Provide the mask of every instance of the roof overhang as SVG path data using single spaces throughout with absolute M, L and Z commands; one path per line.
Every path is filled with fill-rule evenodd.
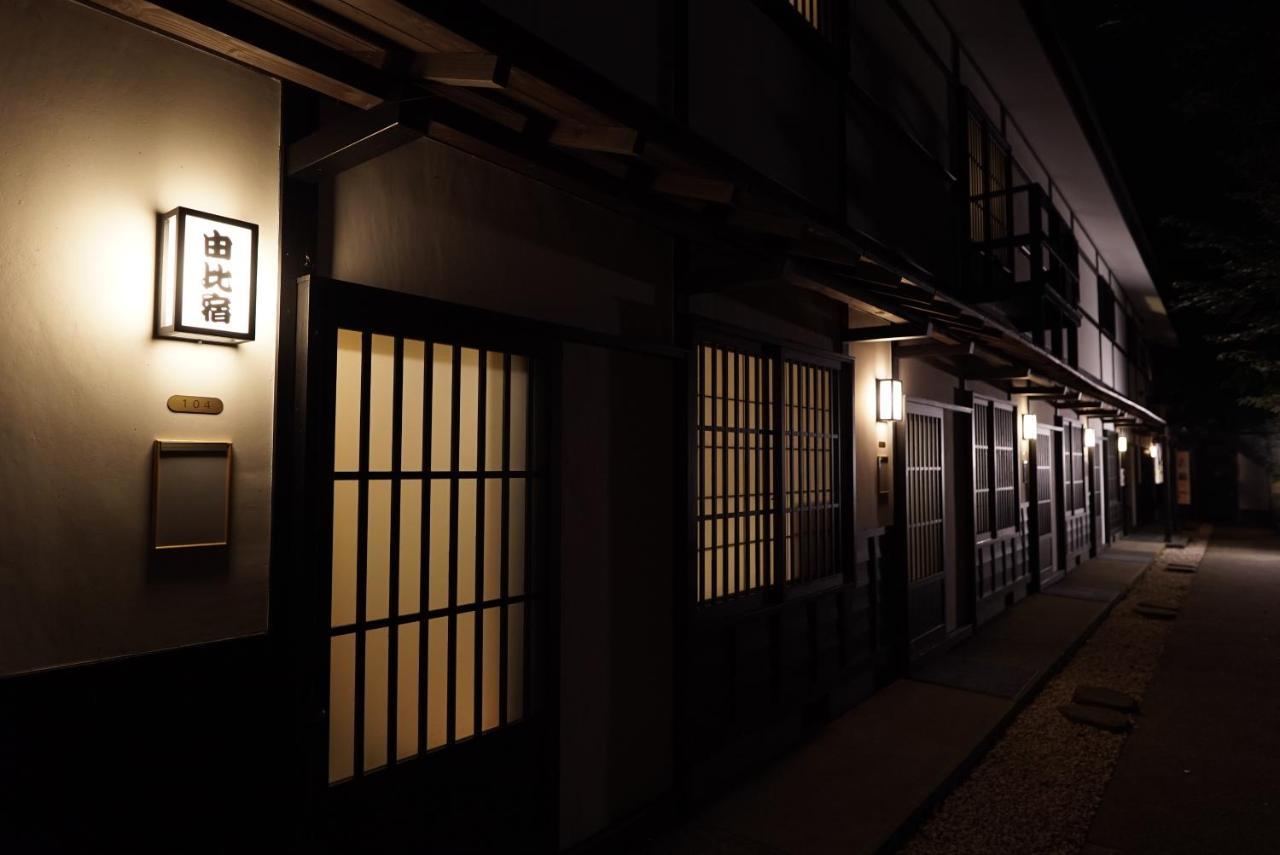
M 1153 262 L 1138 218 L 1082 92 L 1065 57 L 1052 41 L 1052 35 L 1035 26 L 1020 0 L 937 0 L 937 5 L 991 83 L 1010 114 L 1051 175 L 1055 193 L 1060 193 L 1075 213 L 1118 282 L 1131 299 L 1150 336 L 1171 345 L 1177 339 L 1153 275 Z

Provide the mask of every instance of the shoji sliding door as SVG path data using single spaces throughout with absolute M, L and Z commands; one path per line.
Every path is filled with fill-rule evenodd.
M 373 814 L 395 814 L 392 804 L 408 806 L 405 813 L 368 827 L 371 834 L 458 847 L 481 839 L 495 846 L 529 822 L 529 811 L 548 802 L 542 782 L 552 779 L 555 725 L 546 713 L 548 577 L 545 346 L 505 319 L 419 298 L 315 279 L 300 294 L 307 323 L 306 371 L 307 454 L 303 571 L 315 580 L 324 641 L 313 648 L 317 683 L 323 681 L 324 737 L 313 744 L 323 758 L 322 782 L 330 814 L 347 818 L 335 828 L 362 828 Z
M 527 604 L 538 591 L 528 583 L 532 482 L 538 475 L 530 469 L 530 359 L 526 355 L 339 328 L 337 338 L 334 431 L 332 549 L 330 610 L 329 783 L 336 784 L 521 721 L 526 705 Z

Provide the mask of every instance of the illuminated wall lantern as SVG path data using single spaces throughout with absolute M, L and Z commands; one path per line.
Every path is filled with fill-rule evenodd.
M 1087 448 L 1092 448 L 1096 447 L 1096 431 L 1092 428 L 1085 428 L 1084 433 L 1084 446 Z
M 879 379 L 877 383 L 877 420 L 882 422 L 899 421 L 903 420 L 903 401 L 902 384 L 900 380 L 890 379 Z
M 1033 440 L 1037 438 L 1038 427 L 1037 416 L 1033 413 L 1025 413 L 1022 418 L 1022 438 L 1026 440 Z
M 255 338 L 258 225 L 180 207 L 161 216 L 159 265 L 157 287 L 156 336 L 214 343 L 235 344 Z
M 1120 454 L 1127 452 L 1128 446 L 1128 440 L 1126 435 L 1122 434 L 1118 436 L 1117 443 L 1117 449 Z
M 1148 454 L 1153 460 L 1157 460 L 1159 457 L 1159 444 L 1155 443 L 1150 444 L 1147 450 Z

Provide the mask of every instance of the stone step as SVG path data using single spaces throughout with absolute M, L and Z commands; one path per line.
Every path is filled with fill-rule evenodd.
M 1169 563 L 1163 568 L 1168 572 L 1193 574 L 1197 572 L 1197 566 L 1185 563 Z
M 1139 603 L 1135 608 L 1135 613 L 1146 617 L 1159 619 L 1170 620 L 1177 618 L 1179 614 L 1178 609 L 1167 606 L 1149 603 Z
M 1138 703 L 1136 699 L 1125 693 L 1105 687 L 1085 685 L 1077 686 L 1071 702 L 1081 705 L 1108 708 L 1124 713 L 1138 713 Z
M 1103 707 L 1091 706 L 1075 703 L 1071 703 L 1060 707 L 1060 712 L 1068 719 L 1074 722 L 1113 732 L 1123 732 L 1129 730 L 1133 723 L 1129 716 L 1119 711 Z

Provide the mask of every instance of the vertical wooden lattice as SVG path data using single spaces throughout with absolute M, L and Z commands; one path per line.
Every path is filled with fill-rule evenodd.
M 533 540 L 537 486 L 531 358 L 522 355 L 343 329 L 338 331 L 335 392 L 331 577 L 328 781 L 337 784 L 522 720 L 530 707 L 533 611 L 542 593 Z
M 1054 529 L 1053 496 L 1054 485 L 1053 472 L 1053 449 L 1052 434 L 1045 432 L 1039 435 L 1036 445 L 1037 487 L 1036 507 L 1040 544 L 1040 561 L 1042 570 L 1052 571 L 1054 565 Z
M 985 152 L 985 136 L 984 127 L 980 118 L 970 112 L 968 119 L 968 167 L 970 207 L 970 240 L 977 243 L 985 242 L 987 237 L 986 218 L 986 198 L 987 186 Z
M 698 452 L 696 601 L 714 601 L 784 583 L 807 581 L 840 572 L 839 511 L 839 420 L 835 370 L 767 355 L 740 352 L 704 344 L 698 349 L 697 443 Z M 780 506 L 782 532 L 777 531 Z
M 775 497 L 773 462 L 776 446 L 774 419 L 775 360 L 710 346 L 699 347 L 697 431 L 699 466 L 697 506 L 698 560 L 697 598 L 700 603 L 774 585 Z
M 991 431 L 991 405 L 983 401 L 975 401 L 973 411 L 974 473 L 974 489 L 975 531 L 979 540 L 990 537 L 993 533 L 992 504 L 992 453 L 990 437 Z
M 835 372 L 829 369 L 788 360 L 784 365 L 785 409 L 784 465 L 786 524 L 786 578 L 788 582 L 813 580 L 838 572 L 839 494 L 835 476 L 838 447 L 834 380 Z
M 823 19 L 825 12 L 826 0 L 788 0 L 794 9 L 816 30 L 821 33 L 827 32 Z
M 1016 502 L 1016 436 L 1017 412 L 1011 408 L 995 405 L 992 412 L 995 495 L 995 525 L 998 532 L 1013 528 L 1017 525 L 1018 510 Z
M 908 411 L 906 428 L 907 454 L 905 463 L 907 496 L 908 581 L 916 582 L 941 574 L 944 570 L 944 522 L 942 417 Z
M 1104 460 L 1107 508 L 1107 515 L 1106 524 L 1109 530 L 1115 531 L 1122 527 L 1123 502 L 1120 481 L 1119 453 L 1115 433 L 1105 436 L 1104 443 Z
M 1073 510 L 1086 511 L 1086 480 L 1084 438 L 1084 427 L 1078 424 L 1071 426 L 1072 489 L 1073 495 Z

